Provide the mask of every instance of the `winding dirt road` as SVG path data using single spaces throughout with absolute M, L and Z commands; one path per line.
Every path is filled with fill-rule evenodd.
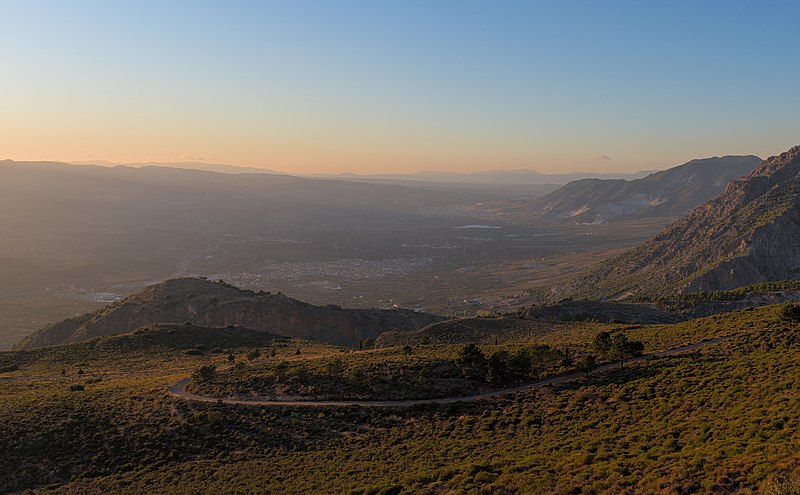
M 191 378 L 181 379 L 169 388 L 169 394 L 190 401 L 199 402 L 268 407 L 390 407 L 403 408 L 423 405 L 438 404 L 449 404 L 463 402 L 469 402 L 503 396 L 541 387 L 558 385 L 584 377 L 585 373 L 577 371 L 518 386 L 497 390 L 475 395 L 432 399 L 422 399 L 391 401 L 360 401 L 356 400 L 336 401 L 249 400 L 234 398 L 217 398 L 203 396 L 191 393 L 186 390 L 187 385 L 191 382 Z M 738 333 L 729 335 L 718 337 L 687 345 L 652 353 L 628 360 L 628 363 L 664 357 L 694 350 L 727 340 L 742 334 Z M 593 369 L 592 374 L 605 372 L 620 365 L 618 363 L 609 363 Z

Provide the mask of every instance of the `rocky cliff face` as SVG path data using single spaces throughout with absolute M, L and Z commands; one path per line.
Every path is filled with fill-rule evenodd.
M 22 342 L 21 347 L 28 348 L 76 342 L 99 336 L 124 333 L 150 323 L 190 323 L 201 326 L 214 327 L 237 325 L 285 336 L 306 338 L 347 346 L 357 345 L 364 338 L 375 338 L 385 330 L 412 330 L 440 320 L 438 316 L 401 309 L 344 309 L 337 306 L 314 306 L 282 295 L 242 290 L 224 283 L 217 283 L 195 278 L 181 278 L 160 283 L 96 312 L 65 320 L 37 331 Z
M 760 282 L 800 278 L 800 198 L 797 193 L 800 182 L 800 145 L 780 155 L 768 159 L 749 175 L 731 182 L 720 196 L 700 206 L 668 227 L 652 239 L 598 268 L 573 286 L 554 293 L 611 297 L 623 297 L 630 294 L 657 295 L 679 292 L 724 290 Z
M 730 181 L 751 173 L 763 161 L 755 156 L 726 156 L 691 161 L 685 164 L 635 180 L 586 179 L 574 181 L 551 193 L 528 202 L 510 207 L 508 213 L 513 218 L 521 219 L 526 216 L 535 220 L 560 223 L 601 223 L 619 219 L 653 217 L 677 217 L 723 192 Z

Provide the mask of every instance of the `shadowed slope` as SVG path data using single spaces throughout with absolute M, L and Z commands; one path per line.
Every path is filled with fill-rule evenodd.
M 393 329 L 412 330 L 439 320 L 438 316 L 401 309 L 382 310 L 378 309 L 344 309 L 337 306 L 314 306 L 282 295 L 242 290 L 230 285 L 194 278 L 181 278 L 160 283 L 98 311 L 62 321 L 37 331 L 22 342 L 21 347 L 28 348 L 76 342 L 99 336 L 124 333 L 150 323 L 190 323 L 203 326 L 217 326 L 240 325 L 257 330 L 293 337 L 300 337 L 343 345 L 355 345 L 364 338 L 374 338 L 384 331 Z

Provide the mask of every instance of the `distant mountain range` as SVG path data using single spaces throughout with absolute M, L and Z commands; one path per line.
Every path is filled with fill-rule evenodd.
M 205 171 L 229 174 L 249 174 L 253 173 L 264 174 L 272 174 L 287 175 L 282 172 L 266 169 L 251 167 L 245 167 L 223 164 L 216 164 L 192 161 L 182 162 L 146 162 L 124 163 L 116 163 L 102 160 L 96 161 L 84 161 L 70 162 L 74 165 L 91 165 L 108 167 L 123 166 L 134 168 L 153 167 L 161 167 Z
M 685 164 L 633 180 L 615 179 L 583 179 L 574 181 L 548 194 L 526 201 L 510 202 L 501 209 L 502 213 L 512 219 L 537 222 L 572 223 L 601 223 L 618 219 L 651 217 L 676 217 L 687 212 L 698 205 L 713 198 L 722 192 L 729 181 L 750 173 L 763 161 L 755 156 L 726 156 L 693 160 Z
M 360 181 L 372 182 L 391 181 L 416 182 L 435 182 L 459 184 L 500 185 L 528 185 L 565 184 L 571 181 L 589 178 L 618 179 L 626 179 L 631 180 L 647 176 L 654 171 L 642 171 L 631 173 L 602 173 L 580 172 L 560 174 L 547 174 L 528 169 L 516 169 L 514 170 L 494 170 L 463 173 L 434 171 L 423 171 L 407 174 L 373 174 L 361 175 L 349 173 L 335 174 L 312 174 L 307 177 Z
M 748 176 L 732 181 L 720 196 L 699 206 L 647 242 L 603 264 L 564 292 L 579 295 L 622 297 L 629 295 L 664 295 L 670 293 L 725 290 L 756 283 L 800 278 L 800 170 L 800 145 L 780 155 L 769 158 Z
M 434 315 L 402 309 L 345 309 L 338 306 L 315 306 L 278 294 L 242 290 L 228 284 L 197 278 L 183 278 L 170 280 L 151 286 L 140 292 L 100 310 L 50 325 L 32 334 L 21 343 L 22 349 L 78 342 L 97 337 L 130 332 L 141 326 L 156 323 L 183 323 L 211 327 L 239 326 L 289 337 L 298 337 L 347 346 L 357 346 L 362 339 L 373 338 L 388 330 L 412 330 L 443 319 Z
M 456 172 L 426 171 L 404 174 L 358 174 L 350 173 L 328 174 L 291 174 L 300 177 L 315 179 L 330 179 L 369 182 L 432 183 L 486 185 L 540 185 L 565 184 L 571 181 L 588 178 L 619 179 L 631 180 L 647 176 L 654 171 L 642 171 L 631 173 L 603 173 L 581 172 L 561 174 L 547 174 L 528 169 L 516 169 L 514 170 L 493 170 L 462 173 Z M 180 162 L 149 162 L 119 163 L 102 160 L 70 162 L 76 165 L 94 165 L 107 167 L 124 166 L 135 168 L 150 167 L 162 167 L 208 171 L 230 174 L 247 174 L 251 173 L 288 175 L 283 172 L 267 169 L 192 161 Z

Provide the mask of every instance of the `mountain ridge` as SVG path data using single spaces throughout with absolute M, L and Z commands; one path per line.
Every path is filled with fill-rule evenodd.
M 347 346 L 356 346 L 363 339 L 376 337 L 385 330 L 412 330 L 441 319 L 437 316 L 405 309 L 348 309 L 333 305 L 316 306 L 296 300 L 282 294 L 244 290 L 222 282 L 213 282 L 198 278 L 177 278 L 150 286 L 142 291 L 102 309 L 44 327 L 26 338 L 18 347 L 22 349 L 78 342 L 101 336 L 125 333 L 149 324 L 160 323 L 186 323 L 207 327 L 241 326 L 289 337 L 298 337 Z
M 554 191 L 526 202 L 518 202 L 507 208 L 507 214 L 517 218 L 526 218 L 553 223 L 601 223 L 621 219 L 652 217 L 676 217 L 723 192 L 728 182 L 751 172 L 764 160 L 754 155 L 745 155 L 696 159 L 675 167 L 633 180 L 617 179 L 584 179 L 573 181 Z
M 790 280 L 800 278 L 800 199 L 797 194 L 800 183 L 800 145 L 781 154 L 769 158 L 749 175 L 730 182 L 721 195 L 699 206 L 667 227 L 648 241 L 605 263 L 568 288 L 564 293 L 619 298 L 635 294 L 648 295 L 662 295 L 671 293 L 725 290 L 756 283 L 779 280 Z

